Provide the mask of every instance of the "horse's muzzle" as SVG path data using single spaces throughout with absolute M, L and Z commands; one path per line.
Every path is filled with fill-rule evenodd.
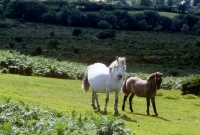
M 118 80 L 121 80 L 122 79 L 122 75 L 117 75 Z

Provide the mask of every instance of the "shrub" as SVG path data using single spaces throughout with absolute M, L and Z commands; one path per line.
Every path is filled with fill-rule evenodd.
M 107 30 L 103 31 L 100 31 L 97 35 L 98 38 L 100 39 L 104 39 L 111 38 L 115 37 L 115 31 L 111 30 Z
M 98 27 L 102 29 L 109 29 L 110 27 L 109 23 L 107 21 L 101 20 L 98 22 Z
M 200 76 L 193 76 L 195 77 L 190 77 L 183 81 L 182 84 L 182 88 L 181 89 L 184 95 L 187 94 L 191 94 L 198 95 L 199 97 L 200 93 Z
M 6 28 L 7 26 L 7 24 L 5 23 L 0 22 L 0 28 Z
M 43 51 L 41 47 L 39 46 L 35 48 L 34 52 L 32 52 L 32 54 L 33 56 L 42 55 Z
M 15 37 L 15 40 L 18 42 L 22 42 L 23 40 L 23 38 L 19 36 Z
M 153 30 L 156 32 L 161 32 L 161 27 L 159 25 L 157 28 L 156 26 Z
M 146 20 L 142 19 L 144 20 L 139 21 L 138 24 L 140 28 L 140 30 L 146 30 L 147 28 L 147 24 Z
M 47 12 L 43 14 L 42 13 L 41 19 L 42 17 L 42 22 L 45 23 L 50 24 L 54 24 L 56 21 L 56 13 L 52 11 L 49 11 Z
M 89 135 L 95 134 L 96 135 L 129 135 L 133 134 L 126 126 L 125 122 L 116 117 L 112 116 L 113 115 L 105 116 L 97 115 L 93 112 L 87 112 L 83 114 L 74 111 L 64 114 L 56 110 L 42 109 L 26 104 L 23 102 L 17 103 L 19 104 L 10 102 L 10 99 L 4 99 L 6 101 L 0 102 L 0 111 L 1 109 L 0 118 L 1 118 L 0 125 L 0 133 L 5 135 L 10 134 L 16 135 L 17 134 L 30 134 L 61 135 L 78 135 L 76 134 L 84 135 L 88 134 Z
M 186 35 L 187 34 L 189 33 L 189 28 L 187 24 L 183 24 L 181 30 L 182 33 Z
M 178 76 L 179 72 L 174 70 L 171 70 L 170 73 L 172 76 Z
M 82 30 L 80 29 L 74 29 L 72 33 L 73 36 L 79 36 L 82 32 Z
M 50 39 L 47 44 L 47 48 L 50 49 L 58 49 L 59 41 L 58 39 Z
M 55 33 L 56 32 L 52 31 L 49 33 L 51 37 L 55 37 Z
M 196 41 L 195 45 L 199 47 L 200 47 L 200 40 Z
M 197 29 L 195 33 L 195 35 L 200 36 L 200 29 Z

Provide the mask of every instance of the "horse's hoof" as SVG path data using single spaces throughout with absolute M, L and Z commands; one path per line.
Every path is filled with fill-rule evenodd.
M 92 106 L 95 111 L 97 108 L 94 104 L 93 104 L 90 105 Z
M 134 112 L 132 109 L 131 112 Z
M 115 113 L 115 114 L 113 115 L 118 116 L 120 115 L 118 111 L 116 112 Z
M 104 111 L 103 114 L 107 115 L 107 111 Z

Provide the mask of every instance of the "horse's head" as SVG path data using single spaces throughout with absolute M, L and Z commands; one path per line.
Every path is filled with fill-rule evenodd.
M 158 91 L 160 88 L 160 86 L 162 82 L 162 75 L 163 77 L 162 73 L 158 72 L 156 72 L 155 75 L 155 80 L 157 88 Z
M 147 79 L 145 80 L 150 81 L 153 83 L 151 84 L 155 84 L 158 91 L 160 88 L 160 86 L 162 82 L 162 75 L 163 77 L 162 73 L 158 72 L 157 72 L 150 74 L 147 78 Z
M 124 57 L 118 57 L 117 55 L 116 60 L 108 67 L 116 69 L 115 71 L 117 72 L 115 72 L 118 79 L 119 80 L 121 80 L 123 77 L 123 75 L 126 69 L 126 58 Z

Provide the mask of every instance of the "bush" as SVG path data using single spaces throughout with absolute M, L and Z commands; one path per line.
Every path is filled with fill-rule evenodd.
M 195 45 L 199 47 L 200 47 L 200 40 L 196 41 Z
M 161 32 L 161 27 L 159 25 L 157 28 L 156 26 L 153 30 L 156 32 Z
M 109 29 L 110 27 L 109 23 L 107 21 L 101 20 L 98 22 L 98 27 L 102 29 Z
M 47 48 L 50 49 L 58 49 L 59 41 L 58 39 L 50 39 L 47 44 Z
M 195 35 L 200 36 L 200 29 L 197 29 L 195 33 Z
M 187 94 L 193 94 L 199 96 L 200 94 L 200 76 L 193 76 L 195 77 L 190 77 L 182 82 L 182 88 L 181 89 L 184 95 Z
M 56 23 L 56 13 L 52 11 L 49 11 L 47 12 L 43 14 L 42 13 L 41 19 L 42 17 L 42 21 L 43 23 L 52 24 Z
M 42 55 L 43 51 L 41 47 L 39 46 L 35 48 L 34 52 L 32 52 L 32 54 L 33 56 Z
M 147 24 L 146 20 L 142 19 L 144 20 L 139 21 L 138 24 L 140 28 L 140 30 L 146 30 L 147 28 Z
M 74 29 L 72 33 L 73 36 L 79 36 L 82 32 L 82 30 L 80 29 Z
M 122 135 L 131 135 L 132 133 L 126 126 L 125 122 L 116 117 L 111 115 L 105 116 L 98 115 L 93 112 L 87 112 L 83 114 L 74 111 L 64 114 L 56 110 L 43 109 L 43 110 L 37 107 L 31 106 L 21 101 L 19 104 L 10 102 L 10 99 L 5 98 L 3 102 L 0 102 L 0 111 L 1 109 L 0 118 L 1 118 L 0 125 L 0 133 L 5 135 L 10 134 L 16 135 L 17 134 L 43 134 L 48 135 L 46 134 L 53 135 L 74 135 L 78 134 L 85 135 L 87 134 L 90 135 L 94 134 L 99 135 L 109 135 L 113 134 Z
M 186 35 L 187 34 L 189 33 L 189 28 L 187 24 L 183 24 L 181 30 L 182 33 Z
M 100 39 L 104 39 L 111 38 L 115 37 L 115 31 L 111 30 L 107 30 L 103 31 L 100 31 L 97 35 L 98 38 Z
M 23 38 L 19 36 L 15 37 L 15 40 L 18 42 L 22 42 L 23 40 Z

